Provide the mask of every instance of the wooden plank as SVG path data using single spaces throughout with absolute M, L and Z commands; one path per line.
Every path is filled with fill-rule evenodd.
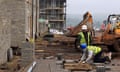
M 81 63 L 65 63 L 64 66 L 65 69 L 74 70 L 92 70 L 93 68 L 90 64 L 84 63 L 85 64 Z

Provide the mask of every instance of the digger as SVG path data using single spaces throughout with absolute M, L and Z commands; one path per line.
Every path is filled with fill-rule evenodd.
M 99 32 L 100 35 L 96 35 L 98 34 L 98 32 L 96 32 L 93 28 L 93 22 L 91 14 L 89 12 L 84 15 L 84 20 L 80 23 L 81 24 L 77 26 L 71 31 L 71 35 L 69 36 L 73 35 L 77 35 L 78 31 L 82 30 L 81 29 L 80 27 L 85 24 L 89 27 L 89 30 L 92 34 L 92 43 L 93 45 L 97 45 L 104 46 L 111 51 L 120 52 L 120 15 L 114 14 L 108 16 L 107 23 L 105 25 L 105 30 L 101 32 Z M 75 43 L 75 47 L 78 51 L 80 49 L 79 46 L 79 39 L 78 41 L 76 37 Z
M 110 51 L 120 52 L 120 15 L 114 14 L 110 15 L 109 14 L 107 21 L 107 23 L 105 25 L 105 29 L 102 33 L 101 36 L 93 37 L 93 44 L 105 45 Z

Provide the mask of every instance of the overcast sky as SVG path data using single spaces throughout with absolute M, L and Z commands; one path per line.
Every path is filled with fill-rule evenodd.
M 92 14 L 95 13 L 93 14 L 98 13 L 103 13 L 112 14 L 116 14 L 114 13 L 120 14 L 120 0 L 67 0 L 67 14 L 83 14 L 87 11 L 90 11 Z

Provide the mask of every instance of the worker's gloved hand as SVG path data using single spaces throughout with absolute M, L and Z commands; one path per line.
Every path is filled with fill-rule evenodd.
M 82 63 L 82 60 L 79 60 L 78 63 Z
M 86 63 L 86 61 L 81 62 L 84 63 Z

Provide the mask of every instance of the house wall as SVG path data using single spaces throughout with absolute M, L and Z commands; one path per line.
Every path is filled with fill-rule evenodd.
M 7 15 L 6 10 L 8 10 L 4 8 L 6 7 L 3 2 L 5 0 L 0 0 L 0 64 L 2 64 L 6 62 L 7 62 L 7 56 L 8 58 L 7 54 L 9 47 L 10 49 L 10 45 L 11 37 L 10 39 L 11 35 L 10 33 L 11 25 L 11 20 L 7 17 L 5 16 Z

